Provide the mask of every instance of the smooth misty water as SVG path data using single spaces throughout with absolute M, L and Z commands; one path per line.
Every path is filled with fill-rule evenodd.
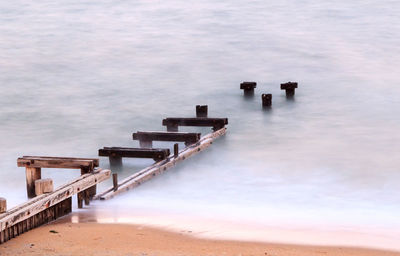
M 350 1 L 212 1 L 99 1 L 0 1 L 0 139 L 0 196 L 8 198 L 9 207 L 25 201 L 24 169 L 16 167 L 16 158 L 23 155 L 39 155 L 96 157 L 98 148 L 105 146 L 136 146 L 130 134 L 137 130 L 162 130 L 161 119 L 167 116 L 193 116 L 195 104 L 208 104 L 210 116 L 229 117 L 229 133 L 207 151 L 187 162 L 114 201 L 96 207 L 112 207 L 115 215 L 145 209 L 149 212 L 170 213 L 200 218 L 211 218 L 267 225 L 289 225 L 327 229 L 360 230 L 388 234 L 400 239 L 400 190 L 400 159 L 397 155 L 400 149 L 400 78 L 396 72 L 400 63 L 400 23 L 398 17 L 400 6 L 398 1 Z M 79 171 L 62 170 L 44 170 L 43 176 L 55 178 L 56 186 L 78 175 Z M 278 84 L 287 81 L 299 81 L 299 87 L 294 101 L 287 101 Z M 247 80 L 259 82 L 254 99 L 244 99 L 238 83 Z M 121 177 L 148 165 L 151 161 L 130 159 L 125 161 Z M 273 107 L 269 112 L 261 109 L 261 93 L 273 93 Z M 101 159 L 101 167 L 108 168 L 108 159 Z M 155 146 L 172 146 L 167 143 L 155 143 Z

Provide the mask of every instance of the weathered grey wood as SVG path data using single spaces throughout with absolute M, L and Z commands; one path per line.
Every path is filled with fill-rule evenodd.
M 104 147 L 103 149 L 99 149 L 98 154 L 100 156 L 122 157 L 141 158 L 151 158 L 155 160 L 155 161 L 159 161 L 164 159 L 169 156 L 170 152 L 170 150 L 169 149 L 143 148 L 136 148 L 116 147 Z
M 119 182 L 117 191 L 114 191 L 114 187 L 110 187 L 105 191 L 95 196 L 94 199 L 98 199 L 105 200 L 112 198 L 117 195 L 121 193 L 125 192 L 135 187 L 157 175 L 162 173 L 168 169 L 175 166 L 176 164 L 205 149 L 212 144 L 214 139 L 220 137 L 226 133 L 226 129 L 225 127 L 217 131 L 207 135 L 201 138 L 199 142 L 183 149 L 179 153 L 177 157 L 171 156 L 164 160 L 154 164 L 138 172 Z
M 173 118 L 169 117 L 164 119 L 163 118 L 162 125 L 167 126 L 167 131 L 173 130 L 177 130 L 178 125 L 179 126 L 187 126 L 208 127 L 213 127 L 213 130 L 216 131 L 224 127 L 228 124 L 228 118 Z
M 113 173 L 112 175 L 113 179 L 113 189 L 114 191 L 118 190 L 118 175 L 117 173 Z
M 23 204 L 13 208 L 6 212 L 7 213 L 0 214 L 0 231 L 2 231 L 33 216 L 35 216 L 39 213 L 69 198 L 80 191 L 84 191 L 92 186 L 109 178 L 111 171 L 98 169 L 89 174 L 85 174 L 74 180 L 56 189 L 54 192 L 38 196 L 30 200 Z M 61 211 L 63 212 L 71 210 L 67 203 Z M 38 219 L 38 223 L 40 223 Z
M 7 211 L 7 202 L 5 198 L 0 197 L 0 213 L 3 213 Z
M 208 106 L 206 105 L 196 105 L 196 117 L 208 117 Z
M 139 131 L 137 132 L 132 134 L 133 141 L 134 140 L 139 140 L 140 144 L 141 147 L 150 148 L 152 147 L 152 141 L 168 141 L 185 142 L 186 147 L 187 146 L 191 144 L 196 143 L 199 141 L 201 135 L 200 133 L 180 132 L 173 132 L 153 131 Z
M 47 193 L 53 192 L 53 180 L 48 178 L 46 179 L 40 179 L 35 181 L 35 192 L 36 196 Z
M 291 97 L 295 95 L 295 89 L 298 88 L 298 83 L 296 82 L 289 82 L 281 84 L 281 90 L 285 90 L 286 92 L 286 96 Z
M 76 169 L 87 168 L 92 171 L 94 168 L 99 166 L 99 160 L 94 158 L 78 158 L 58 157 L 36 156 L 22 156 L 24 157 L 18 158 L 17 163 L 18 167 L 26 167 L 49 168 L 55 168 L 72 169 Z
M 33 167 L 26 167 L 26 178 L 27 194 L 28 198 L 32 198 L 36 196 L 35 189 L 35 181 L 39 179 L 41 179 L 41 168 Z
M 262 106 L 264 107 L 268 107 L 272 105 L 272 94 L 262 94 Z

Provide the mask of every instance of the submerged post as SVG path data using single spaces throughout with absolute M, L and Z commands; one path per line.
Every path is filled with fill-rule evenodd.
M 112 174 L 113 178 L 113 191 L 117 191 L 118 189 L 118 174 L 116 173 L 114 173 Z
M 5 198 L 0 197 L 0 213 L 3 213 L 7 211 L 7 203 Z
M 174 145 L 174 157 L 176 158 L 178 156 L 179 152 L 179 145 L 180 144 L 176 143 Z
M 254 89 L 256 88 L 257 84 L 256 82 L 242 82 L 240 85 L 240 89 L 244 90 L 244 95 L 247 96 L 253 96 L 254 94 Z
M 262 106 L 265 107 L 270 107 L 272 104 L 272 94 L 262 94 Z
M 208 106 L 206 105 L 196 105 L 196 117 L 207 117 L 208 115 Z
M 289 97 L 293 97 L 295 94 L 295 89 L 298 88 L 298 83 L 296 82 L 289 82 L 281 84 L 281 90 L 286 90 L 286 96 Z

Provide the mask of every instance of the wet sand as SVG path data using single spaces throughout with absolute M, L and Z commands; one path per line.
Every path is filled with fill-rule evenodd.
M 55 223 L 38 228 L 0 245 L 0 256 L 11 255 L 57 255 L 61 256 L 76 255 L 94 255 L 98 256 L 107 255 L 112 256 L 116 255 L 126 256 L 141 255 L 139 256 L 152 255 L 260 255 L 283 256 L 312 256 L 316 255 L 349 256 L 364 256 L 377 255 L 381 256 L 400 255 L 400 252 L 381 251 L 370 249 L 339 247 L 304 246 L 298 245 L 264 243 L 202 239 L 192 236 L 190 230 L 175 233 L 139 225 L 84 223 Z

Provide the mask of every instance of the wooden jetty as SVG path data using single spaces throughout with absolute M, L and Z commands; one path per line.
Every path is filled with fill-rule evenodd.
M 167 158 L 148 167 L 132 175 L 121 181 L 116 185 L 95 196 L 94 199 L 106 200 L 110 199 L 119 194 L 127 191 L 133 188 L 138 186 L 153 177 L 162 173 L 168 169 L 175 166 L 178 163 L 202 151 L 210 146 L 216 138 L 226 134 L 226 126 L 216 131 L 203 137 L 196 143 L 182 149 L 176 156 L 172 155 Z
M 71 212 L 72 208 L 72 196 L 87 191 L 95 185 L 109 178 L 112 171 L 108 170 L 96 169 L 89 173 L 84 174 L 72 181 L 59 187 L 55 191 L 37 196 L 31 199 L 25 203 L 0 214 L 0 244 L 5 242 L 13 238 L 34 228 L 54 220 Z
M 3 243 L 17 236 L 34 228 L 68 214 L 72 211 L 72 196 L 77 194 L 78 208 L 82 208 L 84 203 L 88 206 L 91 199 L 97 199 L 106 200 L 131 189 L 174 166 L 178 163 L 209 147 L 215 139 L 226 134 L 227 118 L 207 118 L 208 107 L 197 105 L 196 110 L 196 118 L 167 118 L 163 120 L 163 125 L 167 126 L 167 131 L 174 130 L 174 132 L 144 132 L 140 131 L 133 133 L 132 138 L 140 142 L 142 148 L 112 147 L 105 147 L 98 150 L 99 156 L 108 156 L 111 164 L 122 164 L 122 157 L 151 158 L 157 162 L 150 166 L 126 178 L 118 183 L 117 173 L 113 174 L 113 186 L 101 193 L 96 195 L 96 184 L 110 178 L 111 174 L 110 170 L 95 169 L 99 166 L 99 160 L 95 158 L 77 158 L 34 156 L 25 156 L 17 159 L 18 167 L 25 167 L 26 173 L 27 194 L 30 199 L 25 203 L 7 211 L 7 203 L 4 198 L 0 198 L 0 243 Z M 70 182 L 54 190 L 52 180 L 48 178 L 42 179 L 41 168 L 81 169 L 81 176 Z M 213 132 L 203 137 L 198 133 L 186 133 L 177 131 L 179 126 L 189 126 L 212 127 Z M 179 151 L 178 143 L 174 144 L 172 156 L 169 148 L 152 148 L 152 141 L 163 141 L 184 142 L 186 147 Z
M 169 151 L 167 157 L 142 170 L 141 170 L 126 178 L 118 183 L 117 179 L 117 175 L 113 175 L 113 186 L 109 188 L 105 191 L 95 196 L 94 199 L 106 200 L 114 197 L 114 196 L 129 190 L 139 185 L 155 176 L 160 174 L 178 163 L 207 148 L 212 144 L 213 140 L 225 134 L 226 130 L 225 125 L 229 123 L 227 118 L 216 118 L 198 117 L 194 118 L 167 118 L 163 120 L 162 124 L 167 126 L 168 132 L 139 132 L 133 134 L 133 139 L 142 140 L 146 146 L 151 146 L 153 140 L 183 142 L 185 142 L 186 147 L 179 152 L 178 142 L 174 144 L 174 152 L 171 156 Z M 187 133 L 177 132 L 179 126 L 190 126 L 213 127 L 214 132 L 200 138 L 200 133 Z M 208 106 L 204 105 L 205 106 L 196 105 L 196 115 L 198 115 L 199 109 L 203 109 L 200 112 L 208 111 Z M 158 149 L 142 148 L 147 152 Z M 103 156 L 103 151 L 99 150 L 99 155 Z M 173 132 L 169 132 L 171 130 L 175 130 Z M 106 156 L 110 156 L 109 154 L 105 154 Z

